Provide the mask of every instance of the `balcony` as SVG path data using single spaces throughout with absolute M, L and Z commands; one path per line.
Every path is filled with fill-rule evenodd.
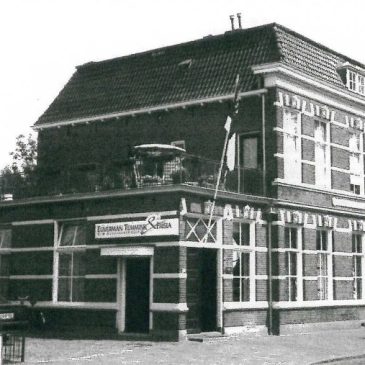
M 78 193 L 98 192 L 103 191 L 137 189 L 155 186 L 183 184 L 214 189 L 216 185 L 219 169 L 219 162 L 198 156 L 188 154 L 183 150 L 171 146 L 165 148 L 161 147 L 167 145 L 141 145 L 147 148 L 136 148 L 133 156 L 123 161 L 116 161 L 101 165 L 96 163 L 78 165 L 63 173 L 55 172 L 46 174 L 41 177 L 37 186 L 22 191 L 14 192 L 14 199 L 48 195 L 60 195 Z M 219 190 L 257 195 L 262 195 L 262 172 L 258 169 L 245 169 L 236 167 L 233 172 L 223 168 Z

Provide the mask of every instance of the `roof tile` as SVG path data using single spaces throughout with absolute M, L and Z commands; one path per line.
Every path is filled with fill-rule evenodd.
M 278 24 L 270 24 L 259 27 L 230 32 L 217 36 L 211 36 L 195 41 L 129 56 L 79 66 L 73 76 L 35 125 L 52 123 L 132 110 L 225 95 L 233 93 L 236 74 L 240 74 L 240 91 L 249 91 L 256 87 L 255 78 L 251 70 L 252 65 L 281 61 L 314 77 L 344 88 L 343 84 L 337 70 L 338 65 L 346 61 L 354 62 L 358 65 L 363 66 Z

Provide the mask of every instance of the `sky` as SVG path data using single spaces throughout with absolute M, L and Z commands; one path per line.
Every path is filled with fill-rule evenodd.
M 96 61 L 116 57 L 201 38 L 210 34 L 215 35 L 230 30 L 229 14 L 242 13 L 243 29 L 275 21 L 333 49 L 365 64 L 365 38 L 364 25 L 365 1 L 359 0 L 177 0 L 0 0 L 0 168 L 11 162 L 9 152 L 14 151 L 16 135 L 32 133 L 31 127 L 54 99 L 75 71 L 75 66 L 91 61 Z

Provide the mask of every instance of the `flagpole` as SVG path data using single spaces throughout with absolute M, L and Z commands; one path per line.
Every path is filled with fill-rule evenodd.
M 212 206 L 210 208 L 210 214 L 206 234 L 203 240 L 204 243 L 206 243 L 208 239 L 208 236 L 210 232 L 212 227 L 211 226 L 213 215 L 214 210 L 220 182 L 224 163 L 225 155 L 226 155 L 227 145 L 230 133 L 230 128 L 227 128 L 222 154 L 220 162 L 219 170 L 213 198 Z M 234 101 L 234 114 L 237 114 L 238 110 L 237 111 L 237 106 L 239 87 L 238 89 L 239 83 L 239 74 L 237 74 L 235 82 Z M 231 118 L 231 122 L 232 124 L 232 120 Z M 230 126 L 231 127 L 231 123 Z

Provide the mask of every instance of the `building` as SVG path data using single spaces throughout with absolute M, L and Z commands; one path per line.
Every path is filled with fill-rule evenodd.
M 57 328 L 101 328 L 111 332 L 148 333 L 156 337 L 179 339 L 190 333 L 217 330 L 232 334 L 252 327 L 278 333 L 292 328 L 351 325 L 365 318 L 364 243 L 365 222 L 364 169 L 365 66 L 278 24 L 270 24 L 249 29 L 241 29 L 187 43 L 77 67 L 76 72 L 34 127 L 39 133 L 38 189 L 33 196 L 0 203 L 0 287 L 2 296 L 14 301 L 29 294 L 36 309 L 42 310 L 50 327 Z M 224 125 L 227 115 L 232 114 L 235 81 L 239 73 L 239 110 L 232 127 L 236 133 L 236 169 L 226 174 L 217 196 L 211 230 L 207 232 L 217 174 L 225 136 Z

